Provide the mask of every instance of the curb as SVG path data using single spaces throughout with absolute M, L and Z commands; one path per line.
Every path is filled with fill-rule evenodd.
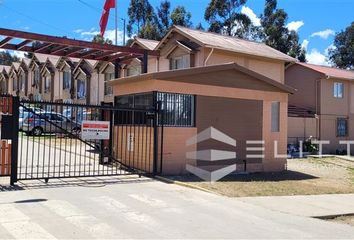
M 212 191 L 198 186 L 196 186 L 192 184 L 186 183 L 179 181 L 174 180 L 159 176 L 155 176 L 155 180 L 156 179 L 163 182 L 171 184 L 175 184 L 180 186 L 187 187 L 189 188 L 198 190 L 216 195 L 220 195 L 219 193 L 215 192 Z

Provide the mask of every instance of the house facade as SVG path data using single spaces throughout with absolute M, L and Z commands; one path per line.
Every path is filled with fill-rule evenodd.
M 159 42 L 155 49 L 160 51 L 160 56 L 149 60 L 157 65 L 154 69 L 149 63 L 148 73 L 132 76 L 127 76 L 111 81 L 116 106 L 147 108 L 153 106 L 152 99 L 157 99 L 161 102 L 164 113 L 164 140 L 162 170 L 163 174 L 186 174 L 186 164 L 202 167 L 209 170 L 222 167 L 227 161 L 215 163 L 211 166 L 206 166 L 203 154 L 212 155 L 211 149 L 221 149 L 236 152 L 237 157 L 229 160 L 237 166 L 236 172 L 279 171 L 286 169 L 287 122 L 288 95 L 294 90 L 284 84 L 285 74 L 285 65 L 296 60 L 265 45 L 239 39 L 176 26 L 172 28 L 163 40 Z M 187 141 L 209 128 L 214 128 L 238 142 L 236 147 L 225 146 L 211 139 L 205 142 L 186 146 Z M 114 133 L 120 135 L 120 128 L 116 125 Z M 114 149 L 115 153 L 119 159 L 120 149 Z
M 329 67 L 300 63 L 289 66 L 286 70 L 286 84 L 297 89 L 297 92 L 289 97 L 289 105 L 299 108 L 307 109 L 311 116 L 297 118 L 295 117 L 288 120 L 294 124 L 289 125 L 289 138 L 295 139 L 296 137 L 305 138 L 311 137 L 321 140 L 330 142 L 323 145 L 323 152 L 326 153 L 334 154 L 347 149 L 347 145 L 339 143 L 342 141 L 352 140 L 354 136 L 354 72 Z

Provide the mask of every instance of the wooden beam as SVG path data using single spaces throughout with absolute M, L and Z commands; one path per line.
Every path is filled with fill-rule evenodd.
M 111 51 L 107 51 L 109 52 L 105 52 L 95 57 L 96 60 L 102 60 L 107 57 L 115 53 Z
M 20 50 L 28 44 L 32 42 L 32 40 L 24 40 L 24 41 L 16 45 L 17 50 Z
M 74 49 L 69 51 L 64 54 L 64 56 L 69 57 L 70 57 L 83 50 L 85 49 L 83 48 L 76 48 Z
M 54 44 L 50 43 L 45 43 L 43 44 L 38 47 L 34 49 L 34 52 L 37 52 L 35 53 L 40 52 L 44 52 L 42 51 L 47 50 L 47 48 L 52 46 Z
M 91 50 L 87 51 L 82 53 L 83 54 L 78 54 L 77 58 L 78 56 L 78 58 L 82 58 L 92 55 L 96 53 L 101 52 L 101 50 Z
M 114 60 L 119 59 L 123 57 L 127 57 L 129 58 L 133 55 L 134 57 L 132 58 L 135 58 L 141 55 L 137 54 L 127 54 L 121 53 L 119 54 L 114 55 L 107 59 L 104 59 L 104 61 L 111 62 L 116 61 Z
M 28 40 L 45 42 L 50 43 L 75 47 L 78 47 L 94 49 L 105 51 L 110 51 L 119 52 L 144 54 L 145 49 L 134 48 L 123 46 L 118 46 L 106 44 L 102 44 L 91 42 L 79 40 L 70 39 L 62 37 L 58 37 L 40 34 L 26 32 L 8 29 L 0 28 L 0 35 L 15 38 L 20 38 Z M 149 50 L 149 55 L 158 56 L 160 52 L 154 51 Z
M 1 41 L 0 42 L 0 48 L 7 44 L 7 43 L 13 39 L 12 37 L 7 37 Z
M 70 47 L 67 46 L 59 46 L 55 48 L 50 51 L 50 54 L 55 54 L 59 53 L 64 50 Z

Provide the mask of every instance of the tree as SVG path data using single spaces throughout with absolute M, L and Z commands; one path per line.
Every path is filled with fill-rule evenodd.
M 159 7 L 157 8 L 158 24 L 161 35 L 165 35 L 169 30 L 171 26 L 170 15 L 170 9 L 171 5 L 169 0 L 165 0 L 161 2 Z
M 344 30 L 339 33 L 336 34 L 334 42 L 334 47 L 329 50 L 329 58 L 337 67 L 345 69 L 354 69 L 354 22 L 352 22 L 350 26 L 349 26 Z
M 37 48 L 43 44 L 42 42 L 38 41 L 34 41 L 33 43 L 32 41 L 32 46 L 33 48 Z M 29 52 L 28 52 L 24 54 L 25 57 L 29 59 L 32 59 L 33 55 L 33 53 Z
M 263 30 L 260 34 L 260 38 L 268 45 L 278 50 L 295 58 L 297 58 L 301 61 L 306 61 L 305 57 L 306 53 L 299 42 L 299 38 L 298 34 L 294 31 L 290 31 L 286 26 L 288 18 L 288 14 L 282 9 L 277 9 L 277 0 L 266 0 L 264 12 L 261 16 L 261 23 Z
M 13 55 L 11 55 L 9 51 L 1 51 L 0 54 L 0 65 L 10 65 L 14 62 L 18 62 L 20 59 L 17 57 Z
M 142 27 L 146 25 L 147 22 L 153 23 L 156 19 L 156 15 L 152 6 L 149 2 L 148 0 L 131 0 L 130 3 L 128 10 L 129 21 L 127 27 L 128 34 L 129 38 L 132 35 L 133 31 L 133 25 L 137 26 L 137 32 L 139 33 Z
M 108 44 L 112 45 L 113 44 L 112 40 L 108 39 L 109 38 L 104 39 L 104 37 L 103 37 L 99 34 L 98 34 L 94 36 L 92 40 L 92 42 L 103 44 Z
M 171 16 L 171 20 L 173 25 L 177 25 L 187 27 L 191 27 L 192 25 L 191 18 L 192 16 L 190 12 L 187 12 L 187 11 L 184 6 L 178 6 L 172 11 Z
M 236 36 L 244 39 L 245 34 L 249 31 L 250 26 L 252 25 L 251 21 L 248 16 L 240 12 L 241 7 L 248 1 L 246 0 L 211 0 L 205 12 L 204 16 L 205 20 L 209 23 L 209 31 L 220 33 L 231 36 Z

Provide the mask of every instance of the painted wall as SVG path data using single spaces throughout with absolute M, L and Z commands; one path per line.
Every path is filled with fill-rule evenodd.
M 318 125 L 316 118 L 312 118 L 294 117 L 288 117 L 288 143 L 296 144 L 298 141 L 307 139 L 311 136 L 316 137 L 318 133 L 317 125 Z

